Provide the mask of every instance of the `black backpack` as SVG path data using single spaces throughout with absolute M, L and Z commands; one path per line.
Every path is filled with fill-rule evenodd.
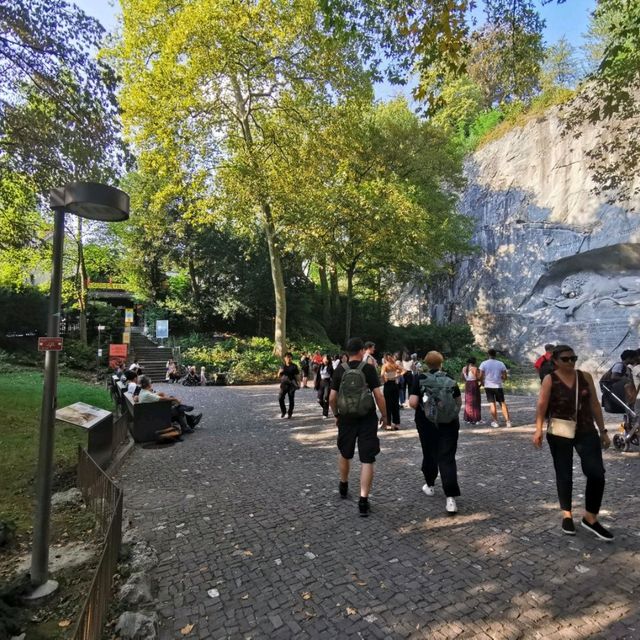
M 551 359 L 547 359 L 549 360 L 544 360 L 539 369 L 539 375 L 541 382 L 545 376 L 551 373 L 556 369 Z

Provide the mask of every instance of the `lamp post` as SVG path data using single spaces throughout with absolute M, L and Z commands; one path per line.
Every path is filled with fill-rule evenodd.
M 96 377 L 99 381 L 100 373 L 100 360 L 102 355 L 101 342 L 101 332 L 107 328 L 103 325 L 97 325 L 98 336 L 97 355 L 96 365 L 97 363 L 96 372 Z
M 53 252 L 47 335 L 51 338 L 60 338 L 60 322 L 65 213 L 69 212 L 84 218 L 105 221 L 121 221 L 129 218 L 129 195 L 120 190 L 103 184 L 85 182 L 76 182 L 50 191 L 50 205 L 54 212 Z M 59 585 L 48 578 L 50 511 L 54 439 L 54 425 L 57 400 L 58 350 L 46 350 L 45 359 L 43 393 L 40 425 L 39 452 L 36 479 L 36 504 L 30 578 L 33 590 L 26 598 L 33 600 L 44 597 L 54 592 Z

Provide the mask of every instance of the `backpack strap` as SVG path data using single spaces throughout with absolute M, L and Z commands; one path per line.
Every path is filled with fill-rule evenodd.
M 365 359 L 363 358 L 357 368 L 357 370 L 362 371 L 363 371 L 364 367 L 367 363 Z

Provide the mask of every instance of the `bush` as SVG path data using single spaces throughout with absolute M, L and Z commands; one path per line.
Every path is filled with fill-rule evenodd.
M 86 370 L 95 369 L 96 365 L 96 350 L 90 346 L 84 345 L 80 340 L 73 340 L 65 338 L 64 343 L 64 347 L 62 353 L 62 362 L 67 366 L 74 369 Z
M 229 382 L 233 384 L 254 384 L 275 381 L 277 372 L 281 362 L 280 358 L 273 355 L 274 344 L 272 340 L 262 337 L 241 338 L 235 337 L 230 337 L 216 343 L 212 346 L 197 346 L 186 348 L 183 352 L 183 361 L 185 365 L 205 366 L 209 375 L 213 373 L 228 372 L 229 376 Z M 320 344 L 308 341 L 290 345 L 290 349 L 294 355 L 294 362 L 298 361 L 301 353 L 319 350 L 337 354 L 339 348 L 331 343 Z

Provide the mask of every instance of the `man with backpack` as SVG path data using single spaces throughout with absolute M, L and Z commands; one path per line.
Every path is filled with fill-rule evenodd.
M 620 356 L 620 360 L 613 365 L 600 379 L 599 383 L 602 394 L 602 406 L 607 413 L 619 414 L 627 412 L 624 406 L 617 400 L 620 400 L 632 408 L 636 402 L 637 392 L 633 377 L 632 368 L 638 359 L 637 352 L 633 350 L 624 350 Z
M 436 351 L 430 351 L 425 357 L 427 372 L 414 376 L 409 398 L 410 407 L 415 409 L 415 419 L 423 454 L 422 470 L 425 482 L 421 490 L 428 496 L 433 496 L 435 492 L 435 480 L 440 472 L 444 494 L 446 498 L 445 509 L 448 514 L 453 515 L 457 513 L 456 497 L 461 495 L 457 479 L 457 467 L 455 458 L 460 425 L 459 420 L 459 413 L 462 403 L 461 392 L 456 382 L 442 370 L 443 358 L 442 354 Z
M 555 345 L 551 344 L 545 344 L 545 353 L 538 358 L 535 363 L 534 366 L 538 373 L 541 383 L 546 375 L 553 372 L 554 368 L 552 359 L 552 355 Z
M 370 508 L 368 499 L 373 480 L 375 456 L 380 452 L 379 440 L 377 435 L 378 425 L 376 405 L 384 418 L 386 414 L 385 400 L 380 389 L 380 382 L 375 368 L 363 360 L 365 353 L 364 344 L 360 338 L 351 338 L 346 345 L 348 361 L 337 368 L 332 377 L 329 405 L 335 417 L 338 430 L 337 446 L 339 450 L 338 463 L 340 480 L 339 485 L 340 498 L 347 499 L 350 462 L 354 455 L 357 441 L 359 457 L 361 462 L 359 512 L 362 517 L 368 517 Z

